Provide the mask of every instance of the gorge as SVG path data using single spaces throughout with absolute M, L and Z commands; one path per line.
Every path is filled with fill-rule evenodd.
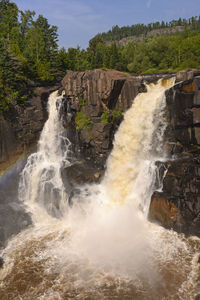
M 2 281 L 0 295 L 2 299 L 11 299 L 19 295 L 25 299 L 192 299 L 198 299 L 199 247 L 199 214 L 199 137 L 199 89 L 200 85 L 199 70 L 188 70 L 176 74 L 176 85 L 172 74 L 167 74 L 148 76 L 133 76 L 113 70 L 95 70 L 83 72 L 68 72 L 62 82 L 62 86 L 43 90 L 40 96 L 29 101 L 23 115 L 12 128 L 10 120 L 1 119 L 1 124 L 6 130 L 1 131 L 1 154 L 2 170 L 7 158 L 11 161 L 24 152 L 33 151 L 29 158 L 16 167 L 16 173 L 21 173 L 19 185 L 19 200 L 16 199 L 16 191 L 11 190 L 7 184 L 10 179 L 13 184 L 13 168 L 9 176 L 5 172 L 1 178 L 1 212 L 12 213 L 20 222 L 8 230 L 6 220 L 1 221 L 2 243 L 14 234 L 31 224 L 28 228 L 9 240 L 7 246 L 2 253 L 5 262 L 0 274 Z M 158 222 L 167 228 L 186 233 L 190 237 L 167 230 L 147 220 L 147 215 L 150 220 Z M 37 142 L 38 134 L 46 120 L 36 152 L 30 148 Z M 49 118 L 46 112 L 48 93 L 60 88 L 49 97 Z M 23 131 L 19 139 L 20 126 L 23 118 Z M 18 189 L 18 180 L 14 183 Z M 17 150 L 15 142 L 18 137 Z

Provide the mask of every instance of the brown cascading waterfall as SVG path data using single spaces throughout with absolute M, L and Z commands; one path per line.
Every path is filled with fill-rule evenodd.
M 5 262 L 4 267 L 0 271 L 0 299 L 21 299 L 25 300 L 38 299 L 54 300 L 59 299 L 116 299 L 120 300 L 127 299 L 192 300 L 198 295 L 198 274 L 199 270 L 198 261 L 199 257 L 198 250 L 200 243 L 198 238 L 192 237 L 188 238 L 149 222 L 147 216 L 152 193 L 156 190 L 156 160 L 165 161 L 165 155 L 163 149 L 163 135 L 165 128 L 164 112 L 165 108 L 165 90 L 174 85 L 174 78 L 167 80 L 161 80 L 156 84 L 150 84 L 147 88 L 147 93 L 139 94 L 135 99 L 131 108 L 125 113 L 124 118 L 115 137 L 113 150 L 108 160 L 105 175 L 100 184 L 94 184 L 78 186 L 79 192 L 73 199 L 73 206 L 68 206 L 68 192 L 62 181 L 61 172 L 62 168 L 70 165 L 69 153 L 70 143 L 64 133 L 59 113 L 62 97 L 53 92 L 49 99 L 49 118 L 45 125 L 39 141 L 38 151 L 30 156 L 21 175 L 19 190 L 20 199 L 24 202 L 28 211 L 32 213 L 33 225 L 8 241 L 6 248 L 1 252 Z

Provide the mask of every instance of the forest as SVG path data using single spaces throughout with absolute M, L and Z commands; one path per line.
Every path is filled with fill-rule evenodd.
M 180 18 L 177 20 L 173 20 L 169 22 L 165 22 L 164 20 L 160 22 L 159 21 L 145 25 L 146 24 L 135 24 L 131 26 L 126 26 L 120 27 L 117 25 L 112 27 L 112 29 L 107 32 L 102 32 L 104 33 L 99 34 L 105 42 L 106 41 L 117 41 L 121 39 L 126 37 L 133 36 L 145 35 L 149 32 L 156 29 L 171 28 L 178 26 L 184 26 L 185 29 L 189 29 L 200 30 L 200 17 L 195 16 L 188 19 L 184 19 Z
M 27 97 L 27 90 L 33 83 L 39 85 L 50 84 L 61 79 L 68 70 L 81 71 L 98 68 L 107 69 L 116 69 L 124 72 L 139 73 L 147 73 L 177 71 L 186 68 L 200 68 L 200 17 L 193 17 L 187 20 L 184 19 L 174 20 L 168 23 L 162 22 L 151 23 L 147 25 L 139 24 L 121 27 L 115 26 L 106 33 L 98 34 L 90 40 L 87 49 L 82 49 L 78 46 L 75 48 L 63 48 L 59 49 L 57 27 L 49 24 L 48 19 L 41 15 L 37 16 L 33 10 L 21 11 L 14 2 L 7 0 L 0 0 L 0 112 L 8 110 L 12 99 L 22 106 Z M 185 26 L 184 32 L 171 35 L 159 35 L 150 37 L 138 42 L 134 41 L 130 41 L 124 46 L 119 46 L 114 42 L 124 37 L 143 34 L 154 29 L 169 27 L 175 26 Z M 114 41 L 108 45 L 107 41 Z

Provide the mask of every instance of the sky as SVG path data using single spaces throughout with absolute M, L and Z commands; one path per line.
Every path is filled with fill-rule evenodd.
M 82 48 L 87 48 L 89 40 L 98 33 L 105 32 L 112 28 L 114 25 L 122 26 L 131 25 L 139 23 L 147 24 L 152 22 L 161 21 L 171 21 L 172 19 L 187 18 L 200 15 L 200 0 L 13 0 L 21 10 L 34 10 L 37 15 L 41 14 L 48 19 L 50 24 L 58 26 L 59 42 L 59 46 L 67 48 L 80 46 Z

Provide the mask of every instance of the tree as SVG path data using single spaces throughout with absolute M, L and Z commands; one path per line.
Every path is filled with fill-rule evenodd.
M 18 25 L 18 9 L 16 4 L 7 0 L 1 0 L 0 3 L 0 27 L 1 37 L 5 38 L 9 40 L 10 38 L 10 33 L 13 27 L 19 26 Z

